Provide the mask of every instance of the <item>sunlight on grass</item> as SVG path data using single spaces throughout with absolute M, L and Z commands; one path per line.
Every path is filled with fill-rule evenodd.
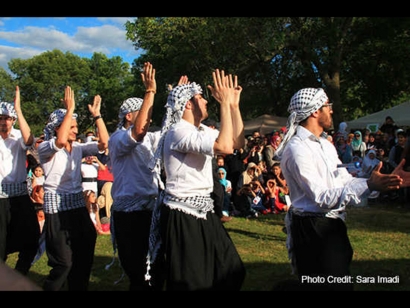
M 355 291 L 389 291 L 410 290 L 410 212 L 408 208 L 381 204 L 383 205 L 372 205 L 367 208 L 348 208 L 347 227 L 354 253 L 351 269 L 353 277 L 399 276 L 400 284 L 372 283 L 355 283 Z M 286 248 L 286 235 L 282 230 L 284 226 L 284 215 L 270 214 L 256 218 L 248 219 L 236 217 L 225 225 L 241 256 L 247 270 L 247 274 L 242 291 L 270 291 L 277 283 L 297 278 L 292 275 Z M 94 263 L 89 290 L 126 291 L 128 287 L 128 281 L 126 277 L 120 280 L 123 273 L 117 258 L 115 262 L 108 271 L 105 267 L 112 261 L 113 251 L 110 236 L 98 236 Z M 50 269 L 47 264 L 47 258 L 45 254 L 41 259 L 33 265 L 29 274 L 29 278 L 41 285 Z M 17 254 L 11 254 L 6 262 L 13 268 L 16 260 Z

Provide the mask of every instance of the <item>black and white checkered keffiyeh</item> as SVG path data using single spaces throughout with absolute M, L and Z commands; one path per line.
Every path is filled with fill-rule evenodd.
M 203 93 L 201 86 L 194 82 L 191 83 L 180 85 L 171 90 L 169 94 L 167 99 L 167 103 L 165 104 L 166 112 L 163 118 L 161 132 L 161 136 L 154 156 L 154 160 L 151 164 L 150 168 L 156 172 L 159 176 L 162 165 L 162 157 L 163 145 L 165 138 L 166 133 L 167 133 L 171 126 L 179 122 L 182 118 L 183 113 L 186 105 L 188 101 L 196 95 Z
M 125 116 L 129 113 L 140 110 L 141 107 L 143 102 L 143 99 L 135 97 L 131 97 L 131 98 L 126 99 L 122 104 L 120 108 L 118 116 L 119 120 L 117 127 L 120 129 L 124 126 L 125 122 Z
M 44 197 L 44 212 L 48 214 L 55 214 L 61 212 L 75 209 L 80 208 L 86 206 L 84 197 L 83 192 L 75 193 L 59 193 L 45 192 Z
M 15 121 L 17 118 L 17 114 L 15 110 L 13 105 L 9 103 L 5 102 L 1 102 L 0 105 L 0 115 L 6 115 L 12 117 Z
M 305 119 L 324 105 L 328 101 L 328 97 L 322 88 L 304 88 L 295 93 L 292 97 L 288 109 L 288 111 L 290 114 L 287 121 L 287 132 L 285 135 L 276 152 L 276 156 L 280 159 L 284 149 L 287 143 L 294 134 L 295 134 L 297 127 L 301 121 Z
M 44 133 L 45 140 L 49 140 L 53 138 L 55 134 L 55 129 L 59 127 L 63 121 L 67 111 L 66 109 L 57 109 L 50 114 L 48 121 L 43 131 Z M 74 112 L 72 118 L 76 119 L 78 115 Z

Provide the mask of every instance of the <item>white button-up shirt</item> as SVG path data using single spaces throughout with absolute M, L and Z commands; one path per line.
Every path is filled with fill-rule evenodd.
M 146 203 L 148 199 L 156 198 L 158 195 L 158 182 L 155 173 L 148 166 L 153 159 L 155 150 L 160 137 L 160 131 L 154 132 L 147 132 L 142 142 L 138 142 L 131 136 L 131 127 L 127 129 L 122 128 L 117 130 L 110 136 L 109 145 L 109 152 L 111 168 L 114 178 L 114 180 L 111 192 L 114 202 L 113 206 L 115 210 L 121 210 L 116 208 L 119 200 L 140 200 Z M 125 201 L 128 203 L 133 201 Z
M 6 139 L 3 139 L 0 135 L 0 182 L 3 186 L 5 191 L 0 190 L 0 198 L 7 198 L 16 195 L 16 196 L 28 193 L 25 182 L 27 177 L 26 163 L 27 159 L 27 150 L 32 146 L 25 146 L 22 136 L 21 131 L 13 128 Z M 13 188 L 8 189 L 9 186 L 13 186 Z
M 289 188 L 293 211 L 297 214 L 305 212 L 312 213 L 325 213 L 329 217 L 345 219 L 345 209 L 347 204 L 360 204 L 361 197 L 365 197 L 370 193 L 367 183 L 367 179 L 353 177 L 344 167 L 338 169 L 337 165 L 342 163 L 338 157 L 334 145 L 324 138 L 318 138 L 302 126 L 298 126 L 296 133 L 287 144 L 284 150 L 281 161 L 281 168 Z
M 164 165 L 166 176 L 166 193 L 176 197 L 181 198 L 200 196 L 209 196 L 213 189 L 213 181 L 212 158 L 214 154 L 213 148 L 215 141 L 219 135 L 219 131 L 208 127 L 202 124 L 200 129 L 184 120 L 181 120 L 170 129 L 165 137 L 164 146 Z

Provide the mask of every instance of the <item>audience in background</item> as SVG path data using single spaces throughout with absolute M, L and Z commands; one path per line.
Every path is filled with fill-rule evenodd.
M 351 143 L 351 144 L 353 155 L 359 156 L 360 158 L 364 158 L 364 157 L 366 153 L 366 145 L 364 141 L 363 143 L 362 137 L 362 133 L 360 130 L 356 130 L 354 133 L 354 137 Z
M 111 234 L 110 231 L 110 225 L 109 223 L 103 224 L 101 222 L 99 211 L 99 206 L 97 202 L 95 201 L 97 200 L 96 193 L 92 190 L 84 190 L 83 193 L 85 200 L 87 209 L 96 231 L 98 235 L 107 235 Z
M 225 168 L 221 167 L 220 166 L 217 170 L 217 174 L 219 182 L 223 187 L 224 194 L 223 195 L 223 200 L 222 213 L 223 217 L 220 219 L 224 222 L 231 220 L 228 218 L 223 218 L 226 217 L 230 217 L 230 213 L 231 211 L 230 206 L 231 200 L 232 186 L 231 181 L 227 180 L 227 172 Z

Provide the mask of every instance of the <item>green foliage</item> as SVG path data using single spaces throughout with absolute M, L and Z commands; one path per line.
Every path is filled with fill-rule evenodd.
M 222 68 L 231 73 L 238 75 L 240 83 L 243 87 L 241 106 L 245 120 L 266 113 L 287 117 L 287 107 L 291 96 L 302 87 L 324 87 L 333 103 L 335 127 L 339 122 L 350 120 L 375 111 L 392 106 L 404 93 L 410 93 L 407 81 L 410 70 L 408 61 L 403 61 L 409 52 L 408 36 L 409 18 L 331 17 L 275 17 L 267 18 L 245 17 L 141 17 L 126 24 L 127 38 L 134 42 L 136 47 L 144 49 L 146 53 L 134 62 L 138 66 L 149 59 L 158 69 L 160 84 L 175 83 L 181 74 L 187 74 L 190 79 L 204 85 L 210 82 L 210 72 L 216 68 Z M 217 108 L 211 108 L 211 113 L 217 113 Z M 166 97 L 162 96 L 160 100 L 164 101 Z
M 91 59 L 81 58 L 69 52 L 64 53 L 58 50 L 49 51 L 27 60 L 13 59 L 9 64 L 13 77 L 0 69 L 0 99 L 9 101 L 13 100 L 15 85 L 19 85 L 22 95 L 22 108 L 33 131 L 37 134 L 41 132 L 46 118 L 51 111 L 60 107 L 64 87 L 69 84 L 76 92 L 80 131 L 83 132 L 93 126 L 87 107 L 95 94 L 101 94 L 103 102 L 102 114 L 110 132 L 116 128 L 118 108 L 123 100 L 132 96 L 142 96 L 144 90 L 140 75 L 144 62 L 150 61 L 156 69 L 157 89 L 153 111 L 153 125 L 159 126 L 163 117 L 168 84 L 176 85 L 181 75 L 185 75 L 202 86 L 205 98 L 209 101 L 208 110 L 211 118 L 219 118 L 219 105 L 210 95 L 206 86 L 212 83 L 212 72 L 216 67 L 236 75 L 243 90 L 241 97 L 241 110 L 245 121 L 263 114 L 288 116 L 287 108 L 292 95 L 302 87 L 324 87 L 333 105 L 334 128 L 342 121 L 348 121 L 401 103 L 409 98 L 410 62 L 406 60 L 410 50 L 409 37 L 410 19 L 392 17 L 167 17 L 140 17 L 125 24 L 127 37 L 136 48 L 144 51 L 131 67 L 119 57 L 107 58 L 104 54 L 94 53 Z
M 102 96 L 102 106 L 101 111 L 109 131 L 112 132 L 116 129 L 118 110 L 123 100 L 139 92 L 134 77 L 130 70 L 129 64 L 122 61 L 121 57 L 115 57 L 108 59 L 104 54 L 94 53 L 91 59 L 79 57 L 69 52 L 63 53 L 58 50 L 45 52 L 28 60 L 12 59 L 9 65 L 11 71 L 16 77 L 7 79 L 0 71 L 0 78 L 6 80 L 1 87 L 1 92 L 11 101 L 14 96 L 14 84 L 19 85 L 21 94 L 21 100 L 23 112 L 33 132 L 37 136 L 41 134 L 50 113 L 56 109 L 64 107 L 62 100 L 64 96 L 64 89 L 68 84 L 75 90 L 77 120 L 80 134 L 90 129 L 94 129 L 87 104 L 92 104 L 94 96 L 98 94 Z

